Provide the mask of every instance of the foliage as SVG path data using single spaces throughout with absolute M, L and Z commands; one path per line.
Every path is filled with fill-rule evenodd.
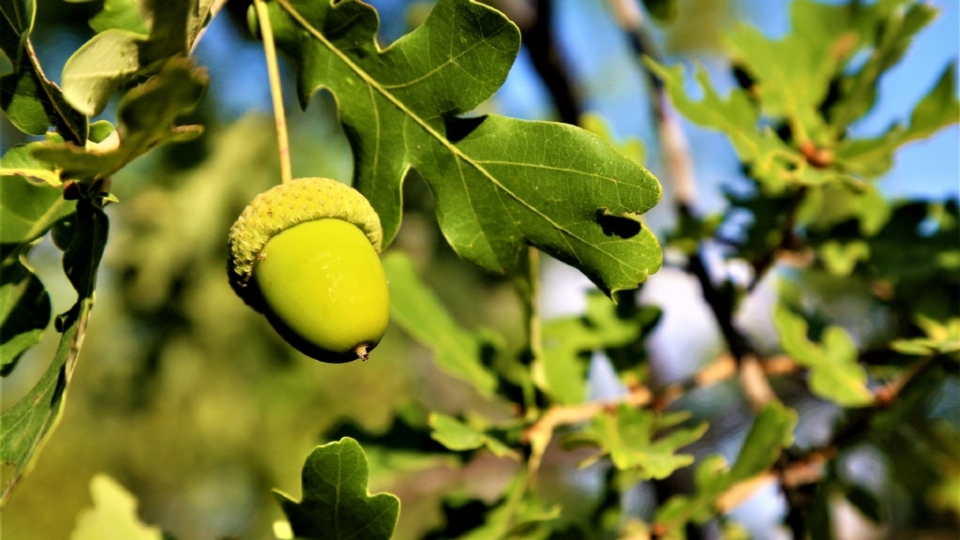
M 647 27 L 614 9 L 650 82 L 649 96 L 674 193 L 676 223 L 657 237 L 645 216 L 662 196 L 659 181 L 640 163 L 654 145 L 616 141 L 599 115 L 583 115 L 582 127 L 494 115 L 489 100 L 507 79 L 523 43 L 539 38 L 551 46 L 550 22 L 543 5 L 540 20 L 519 26 L 494 8 L 471 0 L 439 0 L 417 28 L 382 48 L 377 10 L 356 0 L 270 0 L 264 4 L 279 48 L 291 59 L 300 106 L 316 105 L 327 128 L 294 132 L 293 152 L 301 169 L 349 180 L 348 147 L 353 157 L 352 184 L 370 200 L 384 224 L 393 329 L 368 362 L 336 367 L 308 364 L 230 293 L 223 272 L 225 230 L 248 199 L 271 184 L 276 158 L 263 124 L 249 117 L 224 127 L 210 120 L 208 89 L 218 75 L 198 66 L 193 51 L 225 4 L 217 0 L 181 0 L 162 8 L 143 0 L 111 0 L 86 6 L 93 35 L 66 60 L 59 85 L 46 75 L 36 51 L 38 5 L 31 0 L 0 0 L 0 47 L 13 70 L 0 78 L 0 109 L 23 136 L 0 157 L 0 374 L 9 380 L 32 368 L 38 377 L 0 416 L 4 506 L 12 500 L 61 421 L 81 350 L 90 366 L 114 366 L 121 357 L 132 376 L 104 391 L 77 415 L 122 409 L 134 425 L 153 417 L 165 441 L 182 437 L 181 424 L 203 423 L 217 434 L 183 460 L 204 460 L 242 443 L 248 449 L 233 456 L 260 494 L 237 503 L 236 512 L 272 520 L 276 538 L 399 538 L 526 539 L 697 538 L 719 529 L 729 538 L 748 537 L 733 510 L 768 486 L 781 494 L 793 538 L 832 537 L 832 509 L 841 498 L 897 535 L 955 527 L 960 516 L 956 402 L 960 332 L 960 215 L 956 201 L 888 200 L 878 185 L 902 147 L 960 121 L 954 63 L 896 125 L 866 138 L 851 128 L 877 104 L 879 83 L 937 12 L 932 4 L 910 0 L 821 4 L 800 0 L 791 3 L 792 32 L 777 40 L 744 23 L 726 33 L 726 50 L 737 87 L 724 94 L 701 65 L 688 82 L 685 65 L 664 62 Z M 695 279 L 724 342 L 720 356 L 690 360 L 698 368 L 679 381 L 663 380 L 651 340 L 672 308 L 642 303 L 665 254 L 673 269 Z M 704 215 L 682 184 L 696 152 L 686 153 L 675 111 L 697 126 L 722 132 L 742 164 L 746 189 L 727 187 L 727 213 Z M 90 482 L 95 507 L 82 513 L 71 538 L 172 538 L 137 518 L 135 498 L 105 475 Z M 568 264 L 596 286 L 580 314 L 545 319 L 541 256 Z M 742 306 L 759 299 L 769 302 L 770 346 L 737 319 Z M 689 16 L 685 2 L 644 0 L 644 12 L 666 28 Z M 273 508 L 264 486 L 292 479 L 291 456 L 304 457 L 300 502 L 278 490 Z M 566 75 L 563 65 L 536 58 L 555 104 L 572 97 L 550 82 Z M 880 457 L 883 482 L 865 480 L 851 473 L 866 455 Z M 830 408 L 835 419 L 819 438 L 809 435 L 815 407 Z M 178 533 L 147 489 L 142 491 L 149 518 Z M 505 291 L 516 299 L 488 306 L 477 291 Z M 750 268 L 747 279 L 734 279 L 720 270 L 737 262 Z M 111 328 L 84 347 L 101 312 Z M 137 488 L 140 468 L 110 471 Z M 63 277 L 71 295 L 63 312 L 55 279 Z M 62 273 L 43 267 L 51 252 L 61 259 Z M 868 313 L 867 320 L 851 320 L 839 306 Z M 282 465 L 260 455 L 285 453 Z M 335 117 L 347 141 L 338 145 Z

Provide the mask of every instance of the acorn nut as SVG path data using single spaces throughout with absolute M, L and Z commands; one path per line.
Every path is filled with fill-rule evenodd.
M 386 277 L 378 255 L 381 249 L 382 231 L 378 216 L 367 200 L 353 188 L 326 178 L 304 178 L 279 185 L 259 195 L 246 207 L 230 230 L 228 268 L 230 282 L 237 294 L 249 305 L 263 314 L 282 337 L 301 352 L 323 362 L 340 363 L 366 358 L 383 336 L 389 320 L 389 296 Z

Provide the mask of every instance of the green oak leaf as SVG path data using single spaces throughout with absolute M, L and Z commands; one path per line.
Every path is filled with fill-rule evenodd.
M 45 183 L 36 183 L 22 176 L 3 174 L 0 178 L 0 244 L 22 244 L 31 242 L 43 236 L 56 222 L 74 211 L 75 202 L 64 200 L 61 190 Z M 8 153 L 0 163 L 5 163 Z
M 396 525 L 400 509 L 400 501 L 395 495 L 382 493 L 371 496 L 367 490 L 368 472 L 367 458 L 359 444 L 353 439 L 346 437 L 339 441 L 316 447 L 307 459 L 303 469 L 302 480 L 303 499 L 298 503 L 280 492 L 275 492 L 296 536 L 316 540 L 346 540 L 350 539 L 385 540 L 389 539 Z
M 11 466 L 10 476 L 5 476 L 0 494 L 0 507 L 6 504 L 15 487 L 30 468 L 39 451 L 49 438 L 57 424 L 64 405 L 67 389 L 76 365 L 94 300 L 94 286 L 97 272 L 107 238 L 108 222 L 106 215 L 86 201 L 81 201 L 77 206 L 77 223 L 63 259 L 65 273 L 78 294 L 78 300 L 68 311 L 57 318 L 57 329 L 61 334 L 60 341 L 50 365 L 32 389 L 22 398 L 0 416 L 0 461 Z
M 555 504 L 551 505 L 542 500 L 528 488 L 530 482 L 529 473 L 518 473 L 513 478 L 502 500 L 491 510 L 487 513 L 481 525 L 458 537 L 459 540 L 518 540 L 547 538 L 554 529 L 561 512 L 560 506 Z
M 434 294 L 419 278 L 411 260 L 404 253 L 393 251 L 384 256 L 382 260 L 389 281 L 391 321 L 397 324 L 412 337 L 431 348 L 438 366 L 450 375 L 469 383 L 482 395 L 488 397 L 492 395 L 497 385 L 496 377 L 482 364 L 482 355 L 488 343 L 482 336 L 463 330 L 456 322 Z
M 874 3 L 868 6 L 853 4 L 835 7 L 833 11 L 825 10 L 822 4 L 805 0 L 802 7 L 811 14 L 805 21 L 804 30 L 822 27 L 825 17 L 833 20 L 832 26 L 843 25 L 848 36 L 856 36 L 843 46 L 846 50 L 846 59 L 852 59 L 856 53 L 865 50 L 869 52 L 865 62 L 855 68 L 847 63 L 848 68 L 840 74 L 837 86 L 837 97 L 826 114 L 833 128 L 836 138 L 841 138 L 847 127 L 872 109 L 876 101 L 879 79 L 901 59 L 916 35 L 936 17 L 937 8 L 931 3 L 914 0 L 891 0 Z
M 722 98 L 701 67 L 694 74 L 704 97 L 698 102 L 687 96 L 682 65 L 666 68 L 646 59 L 652 71 L 662 79 L 671 101 L 684 116 L 700 126 L 719 130 L 728 136 L 738 155 L 767 194 L 780 194 L 787 185 L 820 186 L 843 182 L 862 188 L 862 180 L 874 180 L 891 168 L 894 149 L 910 141 L 926 137 L 957 120 L 960 115 L 954 85 L 955 67 L 948 67 L 933 90 L 916 106 L 908 127 L 896 125 L 879 137 L 860 139 L 847 138 L 847 127 L 872 109 L 879 78 L 901 58 L 914 35 L 935 17 L 936 9 L 926 3 L 909 0 L 893 0 L 868 4 L 829 5 L 809 0 L 795 0 L 791 5 L 792 32 L 782 39 L 771 39 L 747 24 L 741 24 L 728 34 L 727 43 L 741 88 L 736 88 Z
M 146 35 L 118 29 L 109 29 L 96 35 L 71 55 L 64 66 L 62 74 L 62 81 L 64 98 L 77 110 L 86 115 L 92 117 L 101 113 L 114 93 L 124 84 L 132 80 L 140 71 L 140 49 L 147 41 Z
M 576 127 L 554 123 L 521 121 L 494 115 L 472 118 L 455 117 L 487 100 L 504 81 L 520 47 L 519 29 L 496 10 L 470 0 L 439 0 L 423 25 L 382 51 L 374 39 L 379 22 L 375 10 L 355 0 L 337 2 L 279 0 L 269 5 L 279 47 L 297 60 L 298 92 L 303 106 L 318 89 L 327 88 L 337 97 L 341 121 L 355 153 L 355 186 L 371 201 L 381 218 L 386 242 L 392 240 L 401 224 L 401 185 L 410 166 L 424 177 L 434 193 L 440 227 L 451 246 L 463 258 L 498 273 L 515 267 L 522 245 L 530 244 L 577 268 L 606 292 L 634 288 L 660 267 L 662 256 L 655 237 L 636 217 L 651 208 L 660 197 L 660 185 L 648 171 L 620 154 L 597 136 Z
M 645 63 L 664 83 L 666 91 L 672 103 L 683 116 L 700 126 L 720 131 L 728 137 L 740 159 L 750 167 L 750 175 L 760 181 L 769 194 L 778 194 L 789 184 L 815 185 L 843 179 L 844 175 L 832 169 L 818 169 L 809 165 L 799 150 L 785 143 L 769 126 L 760 127 L 761 115 L 746 91 L 733 88 L 725 98 L 715 89 L 702 65 L 696 68 L 695 79 L 703 93 L 703 98 L 697 102 L 686 94 L 686 79 L 683 65 L 664 67 L 647 58 Z
M 923 338 L 898 339 L 891 343 L 891 348 L 904 354 L 922 356 L 939 354 L 948 355 L 960 362 L 960 318 L 954 317 L 942 322 L 919 315 L 916 318 L 916 323 L 927 336 Z
M 893 165 L 894 151 L 899 147 L 912 141 L 926 138 L 943 128 L 960 121 L 960 103 L 955 85 L 956 73 L 956 65 L 950 64 L 944 71 L 938 81 L 926 96 L 915 106 L 907 126 L 897 124 L 888 129 L 884 134 L 877 137 L 864 139 L 846 139 L 839 142 L 836 151 L 837 162 L 847 170 L 869 178 L 876 178 L 888 172 Z
M 586 387 L 585 375 L 587 364 L 584 354 L 613 347 L 624 346 L 635 341 L 643 328 L 640 320 L 620 320 L 615 313 L 616 307 L 610 300 L 598 294 L 588 295 L 586 313 L 579 317 L 569 317 L 548 321 L 543 326 L 543 357 L 534 361 L 533 376 L 537 386 L 559 404 L 572 405 L 583 401 Z
M 98 474 L 90 481 L 90 492 L 94 503 L 93 507 L 81 511 L 77 518 L 77 523 L 69 540 L 164 540 L 163 532 L 157 527 L 145 525 L 137 516 L 137 499 L 127 491 L 118 483 L 107 475 Z
M 17 128 L 30 135 L 43 135 L 49 126 L 54 126 L 61 136 L 78 144 L 85 142 L 87 134 L 87 118 L 71 106 L 65 99 L 59 86 L 46 77 L 34 54 L 23 54 L 13 73 L 0 76 L 0 108 Z
M 778 304 L 774 311 L 774 323 L 780 337 L 780 342 L 784 352 L 799 364 L 810 369 L 810 389 L 814 394 L 847 407 L 861 407 L 871 405 L 875 399 L 867 386 L 867 374 L 863 367 L 857 363 L 858 352 L 852 340 L 840 326 L 830 326 L 824 331 L 822 343 L 818 345 L 810 341 L 807 335 L 807 323 L 802 316 L 795 314 L 782 304 Z
M 13 254 L 0 262 L 0 376 L 6 376 L 11 373 L 21 355 L 40 340 L 41 335 L 49 323 L 52 309 L 49 296 L 42 283 L 29 266 L 21 254 Z
M 149 10 L 146 2 L 142 0 L 104 0 L 102 10 L 89 20 L 89 24 L 95 32 L 100 33 L 110 29 L 117 29 L 147 35 L 149 31 L 145 17 Z
M 22 54 L 33 28 L 36 12 L 36 0 L 0 0 L 0 50 L 16 65 L 20 63 Z
M 53 187 L 59 187 L 61 183 L 58 172 L 53 169 L 49 164 L 35 158 L 32 154 L 32 149 L 45 144 L 42 142 L 36 142 L 12 147 L 0 160 L 0 177 L 11 176 L 19 176 L 29 179 L 41 180 Z M 12 207 L 26 205 L 26 201 L 22 200 L 20 205 L 8 205 Z M 43 199 L 52 197 L 52 191 L 49 196 Z M 5 236 L 0 232 L 0 237 Z
M 866 242 L 857 240 L 844 243 L 835 240 L 831 240 L 824 243 L 819 249 L 819 255 L 825 267 L 831 274 L 842 277 L 849 277 L 859 261 L 864 261 L 869 259 L 869 247 Z
M 179 0 L 165 3 L 162 9 L 142 0 L 106 0 L 100 13 L 90 19 L 90 25 L 98 33 L 70 56 L 64 67 L 62 77 L 65 98 L 78 110 L 90 117 L 100 114 L 114 93 L 123 86 L 156 74 L 159 68 L 171 58 L 187 56 L 202 32 L 213 18 L 214 0 Z
M 488 434 L 483 430 L 467 424 L 449 416 L 437 413 L 430 413 L 429 424 L 432 429 L 431 437 L 451 450 L 458 451 L 474 450 L 485 446 L 497 457 L 509 456 L 519 460 L 519 455 L 498 439 Z
M 92 179 L 107 178 L 134 159 L 163 143 L 188 140 L 202 133 L 202 127 L 193 125 L 178 126 L 174 123 L 177 116 L 189 112 L 198 104 L 206 89 L 208 78 L 204 70 L 194 67 L 192 61 L 186 58 L 174 58 L 167 62 L 159 74 L 126 93 L 118 105 L 118 124 L 119 144 L 112 148 L 84 147 L 69 143 L 61 144 L 51 143 L 33 150 L 35 156 L 62 169 L 61 176 L 65 178 Z
M 702 437 L 709 425 L 704 422 L 694 427 L 674 429 L 664 436 L 657 438 L 657 432 L 666 427 L 654 411 L 646 409 L 639 409 L 622 404 L 616 408 L 594 418 L 588 433 L 591 437 L 611 459 L 614 465 L 620 470 L 635 469 L 639 479 L 662 479 L 671 475 L 675 470 L 688 466 L 694 462 L 694 455 L 677 453 L 678 449 L 694 442 Z
M 656 512 L 656 525 L 666 531 L 680 531 L 688 522 L 703 523 L 715 516 L 715 507 L 718 497 L 739 483 L 750 479 L 769 469 L 777 460 L 783 448 L 788 447 L 793 442 L 793 430 L 798 418 L 796 411 L 787 408 L 778 402 L 771 402 L 757 416 L 742 446 L 736 461 L 732 467 L 728 467 L 722 455 L 709 456 L 700 462 L 694 476 L 696 491 L 691 495 L 677 495 L 667 500 Z

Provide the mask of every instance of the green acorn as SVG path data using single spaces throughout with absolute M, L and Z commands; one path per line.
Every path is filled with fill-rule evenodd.
M 259 195 L 246 207 L 229 231 L 228 275 L 235 292 L 249 305 L 264 315 L 281 336 L 301 352 L 323 362 L 340 363 L 366 358 L 383 336 L 389 320 L 389 295 L 385 273 L 379 258 L 382 240 L 382 231 L 378 216 L 367 200 L 353 188 L 326 178 L 304 178 L 281 184 Z

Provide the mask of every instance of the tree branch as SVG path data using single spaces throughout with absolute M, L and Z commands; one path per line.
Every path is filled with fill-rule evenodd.
M 557 49 L 553 32 L 553 0 L 535 0 L 531 8 L 526 2 L 514 0 L 494 0 L 495 6 L 506 14 L 521 29 L 522 39 L 534 67 L 550 94 L 560 120 L 565 123 L 577 125 L 583 110 L 581 100 L 577 93 L 572 79 Z

